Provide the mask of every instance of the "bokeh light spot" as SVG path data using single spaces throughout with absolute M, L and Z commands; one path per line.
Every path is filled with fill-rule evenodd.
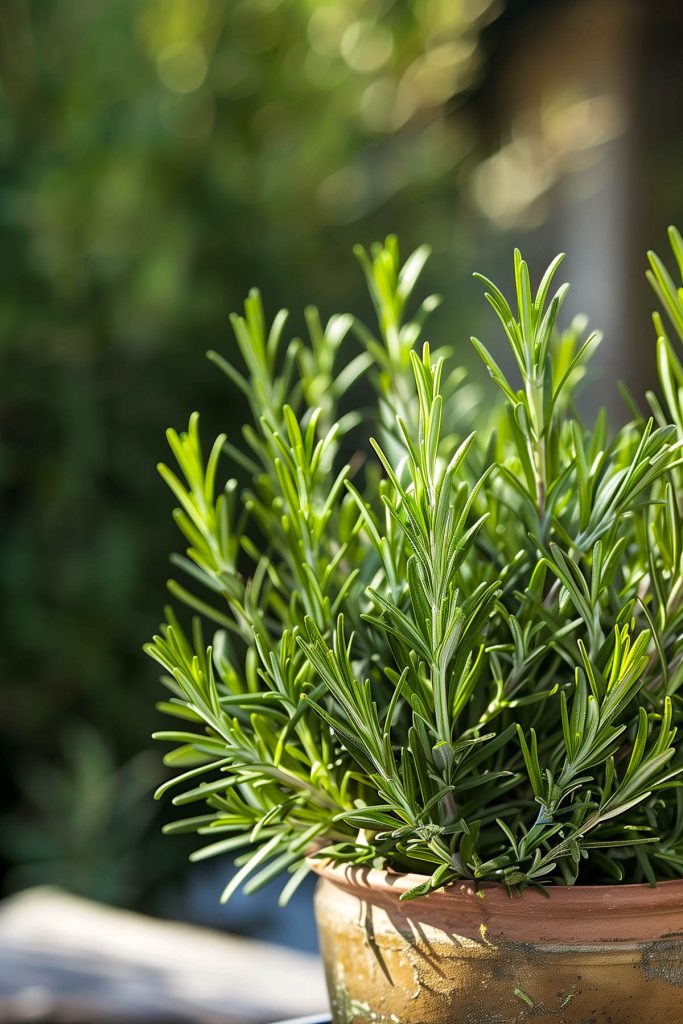
M 200 43 L 195 40 L 187 40 L 170 44 L 162 49 L 157 58 L 157 70 L 159 78 L 166 87 L 173 92 L 183 94 L 192 92 L 199 88 L 205 80 L 208 68 L 205 52 Z
M 354 70 L 361 73 L 370 73 L 380 70 L 391 58 L 393 50 L 393 37 L 390 31 L 384 26 L 369 19 L 363 19 L 351 23 L 345 30 L 341 39 L 341 52 L 347 64 Z

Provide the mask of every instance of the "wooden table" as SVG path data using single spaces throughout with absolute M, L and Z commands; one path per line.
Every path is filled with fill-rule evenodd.
M 48 888 L 31 889 L 0 903 L 0 1024 L 51 1021 L 73 1024 L 262 1024 L 283 1018 L 325 1013 L 327 999 L 320 961 L 312 955 L 179 923 L 171 923 L 104 906 Z

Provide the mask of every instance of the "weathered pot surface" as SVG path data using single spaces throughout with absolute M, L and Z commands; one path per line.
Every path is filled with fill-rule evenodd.
M 459 884 L 418 899 L 400 902 L 400 895 L 425 879 L 311 860 L 320 879 L 316 893 L 316 917 L 335 1024 L 511 1024 L 517 1022 L 585 1024 L 683 1024 L 683 881 L 662 882 L 655 888 L 645 885 L 553 887 L 548 898 L 535 889 L 511 897 L 500 887 Z

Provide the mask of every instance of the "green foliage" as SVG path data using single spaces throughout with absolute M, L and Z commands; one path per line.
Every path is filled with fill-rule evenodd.
M 657 312 L 652 315 L 657 339 L 657 362 L 660 381 L 669 417 L 675 422 L 679 430 L 683 429 L 683 399 L 681 391 L 683 387 L 683 368 L 668 335 L 661 315 Z M 665 266 L 656 253 L 649 251 L 648 256 L 650 267 L 647 272 L 647 277 L 666 313 L 679 341 L 683 343 L 683 285 L 676 286 Z M 679 275 L 683 279 L 683 239 L 679 231 L 673 226 L 669 228 L 669 239 Z M 661 408 L 654 402 L 655 413 L 661 414 Z
M 196 614 L 187 635 L 173 613 L 146 650 L 162 665 L 170 697 L 161 708 L 181 721 L 177 729 L 156 735 L 175 744 L 166 761 L 182 771 L 158 791 L 175 790 L 174 804 L 206 804 L 204 813 L 169 825 L 168 831 L 196 831 L 209 841 L 196 858 L 244 849 L 224 898 L 241 885 L 248 891 L 287 871 L 286 899 L 306 873 L 310 849 L 337 860 L 415 871 L 427 876 L 411 897 L 460 878 L 500 882 L 510 889 L 535 885 L 657 880 L 683 872 L 683 756 L 675 740 L 681 722 L 682 630 L 680 371 L 659 319 L 660 370 L 669 411 L 610 432 L 603 412 L 585 424 L 575 411 L 574 393 L 600 337 L 557 329 L 567 285 L 553 286 L 560 259 L 553 261 L 535 293 L 519 251 L 514 254 L 515 300 L 512 305 L 492 282 L 481 278 L 511 351 L 514 379 L 486 345 L 472 341 L 501 394 L 488 427 L 477 434 L 464 431 L 457 414 L 461 373 L 443 377 L 448 353 L 417 352 L 430 299 L 410 318 L 411 296 L 427 252 L 420 248 L 401 267 L 395 240 L 360 255 L 378 322 L 372 329 L 346 316 L 334 318 L 324 331 L 310 311 L 311 340 L 285 343 L 283 314 L 268 329 L 257 292 L 233 323 L 245 370 L 212 356 L 248 398 L 253 415 L 239 448 L 220 436 L 204 459 L 196 415 L 185 434 L 168 433 L 179 472 L 160 467 L 179 504 L 175 519 L 189 547 L 175 562 L 189 580 L 169 586 Z M 372 454 L 366 439 L 373 420 L 348 415 L 356 381 L 367 368 L 377 394 Z M 675 325 L 683 325 L 681 295 L 653 256 L 654 284 Z M 251 483 L 240 495 L 234 479 L 216 487 L 221 452 L 250 472 Z M 680 267 L 680 236 L 671 234 Z
M 174 859 L 163 858 L 163 868 L 159 870 L 161 835 L 151 851 L 152 857 L 140 864 L 139 849 L 153 824 L 155 807 L 149 798 L 155 782 L 163 778 L 163 770 L 151 749 L 139 752 L 124 765 L 118 765 L 109 744 L 88 724 L 66 727 L 61 735 L 60 762 L 34 757 L 22 771 L 22 811 L 4 813 L 0 819 L 0 852 L 15 865 L 7 880 L 11 890 L 38 885 L 55 885 L 85 896 L 117 904 L 141 901 L 149 887 L 158 884 L 161 874 L 166 875 Z

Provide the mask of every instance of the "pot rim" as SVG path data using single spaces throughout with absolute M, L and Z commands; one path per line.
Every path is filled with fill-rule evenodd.
M 434 910 L 438 904 L 445 909 L 476 912 L 480 916 L 483 910 L 498 915 L 523 916 L 527 913 L 560 916 L 622 914 L 626 916 L 675 912 L 683 915 L 683 879 L 661 880 L 654 888 L 648 883 L 617 883 L 609 885 L 546 886 L 549 896 L 531 886 L 521 893 L 509 895 L 501 884 L 488 882 L 479 884 L 466 880 L 455 882 L 416 900 L 402 903 L 405 908 L 428 902 Z M 336 864 L 332 861 L 309 856 L 308 863 L 315 874 L 341 888 L 352 892 L 357 896 L 395 902 L 404 893 L 427 880 L 429 876 L 363 867 L 346 863 Z

